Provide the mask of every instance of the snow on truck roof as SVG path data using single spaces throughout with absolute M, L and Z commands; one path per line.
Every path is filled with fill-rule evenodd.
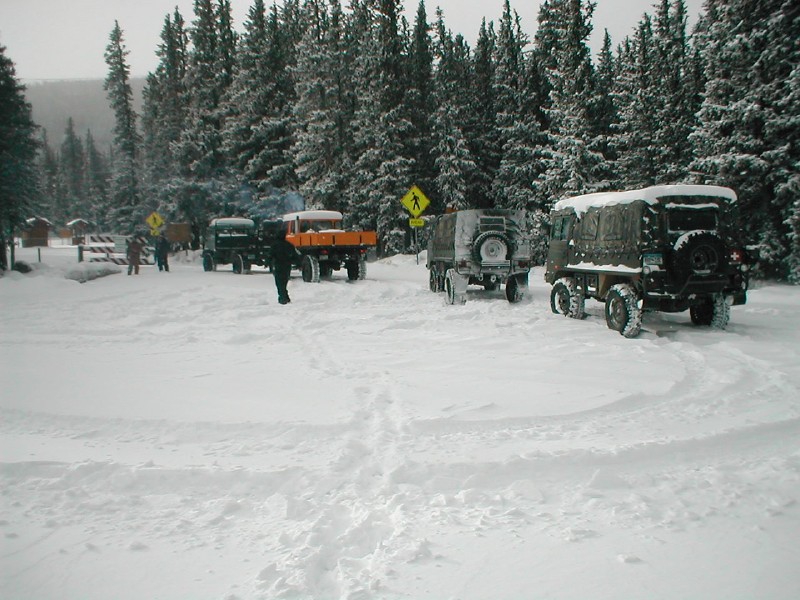
M 210 226 L 225 227 L 254 227 L 254 221 L 248 218 L 232 217 L 227 217 L 225 218 L 218 218 L 214 219 L 210 222 Z
M 579 215 L 586 212 L 589 208 L 631 203 L 635 201 L 643 201 L 649 204 L 658 204 L 661 200 L 677 196 L 694 196 L 724 198 L 731 202 L 735 202 L 737 198 L 734 191 L 725 187 L 705 185 L 666 185 L 662 186 L 654 186 L 641 189 L 619 192 L 602 192 L 577 196 L 560 200 L 554 205 L 554 210 L 558 210 L 570 208 L 574 209 Z
M 282 218 L 284 222 L 292 221 L 297 219 L 304 220 L 342 220 L 343 216 L 341 212 L 329 210 L 310 210 L 306 211 L 302 211 L 285 214 Z

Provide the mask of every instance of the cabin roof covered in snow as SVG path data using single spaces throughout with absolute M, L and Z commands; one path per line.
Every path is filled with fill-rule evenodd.
M 298 219 L 303 220 L 342 220 L 343 216 L 341 212 L 329 210 L 310 210 L 306 211 L 302 211 L 289 213 L 283 216 L 283 221 L 290 221 Z
M 737 198 L 735 192 L 728 188 L 719 186 L 699 185 L 666 185 L 662 186 L 654 186 L 641 189 L 619 192 L 602 192 L 577 196 L 560 200 L 555 205 L 554 210 L 573 208 L 579 215 L 592 207 L 600 207 L 618 204 L 625 204 L 637 201 L 643 201 L 649 204 L 657 204 L 661 201 L 676 196 L 694 196 L 723 198 L 731 202 L 735 202 Z

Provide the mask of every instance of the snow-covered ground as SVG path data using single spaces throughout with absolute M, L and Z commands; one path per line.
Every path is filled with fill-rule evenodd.
M 506 303 L 502 292 L 471 291 L 466 306 L 449 306 L 427 289 L 427 270 L 412 255 L 369 264 L 368 280 L 350 283 L 341 272 L 317 285 L 291 280 L 292 305 L 278 306 L 272 276 L 263 271 L 240 277 L 227 270 L 205 274 L 197 261 L 173 259 L 170 274 L 144 266 L 139 277 L 115 274 L 81 284 L 62 276 L 75 262 L 75 249 L 47 249 L 43 266 L 30 275 L 10 274 L 0 280 L 0 595 L 3 599 L 168 600 L 308 598 L 321 599 L 800 599 L 800 288 L 765 284 L 751 291 L 747 305 L 734 308 L 727 332 L 692 327 L 687 315 L 646 315 L 643 335 L 630 341 L 606 328 L 600 304 L 590 302 L 586 321 L 553 316 L 541 270 L 532 273 L 529 297 L 517 306 Z

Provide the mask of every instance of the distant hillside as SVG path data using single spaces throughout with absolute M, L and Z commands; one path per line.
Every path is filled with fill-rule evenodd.
M 113 137 L 114 116 L 103 88 L 103 80 L 63 80 L 22 82 L 26 87 L 25 95 L 32 108 L 33 118 L 36 123 L 46 130 L 50 146 L 55 150 L 60 146 L 69 116 L 73 118 L 75 132 L 81 139 L 85 138 L 87 130 L 91 130 L 98 150 L 108 153 Z M 134 108 L 141 115 L 141 100 L 145 79 L 131 79 L 131 85 L 134 95 Z

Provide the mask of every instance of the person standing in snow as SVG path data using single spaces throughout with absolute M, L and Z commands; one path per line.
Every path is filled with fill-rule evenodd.
M 156 241 L 155 248 L 155 255 L 159 271 L 164 271 L 169 272 L 168 256 L 170 249 L 170 243 L 164 234 L 160 233 Z
M 286 229 L 281 229 L 277 234 L 276 239 L 272 246 L 273 268 L 273 273 L 277 290 L 279 304 L 286 304 L 291 302 L 288 293 L 287 286 L 293 264 L 295 263 L 299 255 L 296 249 L 290 242 L 285 239 L 286 233 Z
M 138 276 L 140 266 L 141 254 L 143 247 L 142 243 L 135 237 L 131 237 L 128 241 L 127 246 L 128 276 L 135 272 Z

